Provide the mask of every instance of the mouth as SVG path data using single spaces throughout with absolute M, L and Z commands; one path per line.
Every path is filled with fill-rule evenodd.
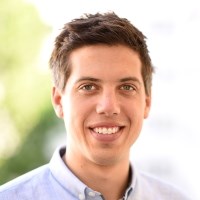
M 118 132 L 119 132 L 120 128 L 119 126 L 114 126 L 116 127 L 99 127 L 91 128 L 93 132 L 94 132 L 98 134 L 108 135 L 115 134 Z
M 115 124 L 108 124 L 102 123 L 104 124 L 99 124 L 93 125 L 93 126 L 89 128 L 92 136 L 97 140 L 101 142 L 113 142 L 118 138 L 120 137 L 122 133 L 125 126 L 123 126 Z

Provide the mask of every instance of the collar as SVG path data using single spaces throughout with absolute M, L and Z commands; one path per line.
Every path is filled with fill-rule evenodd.
M 52 175 L 65 191 L 70 193 L 77 198 L 81 200 L 86 199 L 87 199 L 87 196 L 93 197 L 96 196 L 100 196 L 102 195 L 98 192 L 94 191 L 91 189 L 77 178 L 67 166 L 62 159 L 62 157 L 65 153 L 66 151 L 66 147 L 62 147 L 56 149 L 51 160 L 49 164 Z M 129 185 L 127 189 L 123 198 L 121 199 L 127 199 L 130 194 L 135 187 L 136 183 L 135 169 L 134 169 L 132 164 L 130 164 L 131 172 L 131 176 Z

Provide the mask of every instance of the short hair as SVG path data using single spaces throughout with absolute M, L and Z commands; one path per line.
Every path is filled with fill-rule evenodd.
M 84 46 L 93 45 L 103 44 L 111 46 L 120 44 L 128 47 L 132 49 L 137 52 L 141 61 L 142 65 L 141 72 L 145 88 L 146 95 L 150 95 L 151 91 L 152 81 L 152 74 L 154 70 L 149 53 L 146 42 L 146 38 L 140 30 L 139 30 L 125 18 L 121 18 L 113 12 L 106 13 L 86 14 L 79 18 L 75 19 L 70 22 L 65 24 L 60 34 L 56 37 L 55 42 L 54 48 L 49 61 L 51 72 L 52 70 L 53 80 L 56 87 L 63 91 L 66 85 L 68 79 L 70 75 L 70 53 L 76 49 Z

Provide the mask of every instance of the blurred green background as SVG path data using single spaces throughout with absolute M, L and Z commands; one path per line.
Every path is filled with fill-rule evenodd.
M 0 185 L 24 173 L 49 161 L 52 153 L 51 143 L 49 138 L 53 138 L 63 132 L 55 127 L 62 127 L 61 122 L 55 115 L 52 107 L 50 94 L 51 90 L 51 85 L 50 74 L 48 70 L 48 60 L 42 63 L 39 56 L 44 40 L 51 32 L 51 28 L 41 20 L 36 8 L 31 4 L 22 0 L 1 0 L 0 5 Z M 51 131 L 53 129 L 58 131 Z

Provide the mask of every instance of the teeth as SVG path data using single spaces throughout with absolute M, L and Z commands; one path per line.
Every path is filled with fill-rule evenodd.
M 100 128 L 99 126 L 98 128 L 94 128 L 93 131 L 100 134 L 113 134 L 119 131 L 119 127 L 109 127 L 111 128 L 102 127 Z

